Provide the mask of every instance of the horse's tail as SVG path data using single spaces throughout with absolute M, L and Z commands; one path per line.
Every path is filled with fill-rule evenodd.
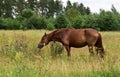
M 104 48 L 102 42 L 102 38 L 100 32 L 97 40 L 97 41 L 95 45 L 97 48 L 97 52 L 99 52 L 101 57 L 104 57 L 105 51 L 104 53 Z

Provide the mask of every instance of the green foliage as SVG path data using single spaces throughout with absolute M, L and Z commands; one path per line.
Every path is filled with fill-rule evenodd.
M 22 12 L 22 17 L 27 18 L 27 19 L 33 16 L 34 14 L 35 16 L 35 11 L 33 11 L 30 9 L 24 9 Z
M 63 53 L 64 49 L 64 48 L 60 43 L 56 42 L 52 42 L 50 47 L 51 51 L 51 56 L 54 57 L 59 56 Z
M 66 28 L 67 27 L 69 23 L 64 15 L 60 15 L 56 17 L 55 22 L 54 24 L 55 28 Z
M 106 31 L 119 31 L 120 29 L 120 14 L 114 6 L 114 5 L 111 6 L 111 10 L 109 11 L 107 11 L 100 9 L 100 13 L 95 13 L 97 14 L 91 13 L 90 7 L 85 7 L 83 3 L 79 3 L 77 2 L 71 3 L 71 1 L 69 0 L 67 1 L 67 5 L 64 7 L 63 8 L 63 4 L 61 0 L 21 0 L 2 0 L 0 3 L 0 29 L 24 29 L 22 30 L 31 29 L 45 29 L 52 30 L 56 28 L 64 28 L 69 27 L 78 28 L 93 28 L 97 30 Z M 50 20 L 48 19 L 52 19 L 52 21 Z
M 48 22 L 47 26 L 47 30 L 54 30 L 55 28 L 53 24 L 49 22 Z
M 82 23 L 84 29 L 85 28 L 92 28 L 97 30 L 101 30 L 100 29 L 97 22 L 98 19 L 96 18 L 98 18 L 97 15 L 85 15 L 83 18 L 83 25 Z
M 82 16 L 79 16 L 75 18 L 74 19 L 72 23 L 72 27 L 76 28 L 77 29 L 83 28 L 83 24 L 82 26 L 83 22 L 83 20 Z
M 5 19 L 6 30 L 7 29 L 19 29 L 21 24 L 20 22 L 14 19 L 8 18 L 9 19 Z
M 0 17 L 0 29 L 6 29 L 6 27 L 4 18 Z
M 35 15 L 33 16 L 27 20 L 27 25 L 28 27 L 26 28 L 31 29 L 46 29 L 47 27 L 47 22 L 44 16 L 39 16 Z
M 109 30 L 109 31 L 114 30 L 116 29 L 116 25 L 114 25 L 114 20 L 115 22 L 114 15 L 114 14 L 108 11 L 109 12 L 105 12 L 104 10 L 102 10 L 99 16 L 97 21 L 98 25 L 100 28 L 100 29 L 104 31 Z
M 73 8 L 69 8 L 71 9 L 66 10 L 65 14 L 68 19 L 68 20 L 72 22 L 76 17 L 80 16 L 80 12 L 77 10 Z
M 55 29 L 54 24 L 54 18 L 50 17 L 47 21 L 47 30 L 54 30 Z

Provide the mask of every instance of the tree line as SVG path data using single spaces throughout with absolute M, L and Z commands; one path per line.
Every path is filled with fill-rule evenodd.
M 0 0 L 0 29 L 37 29 L 45 29 L 52 30 L 57 28 L 61 28 L 72 27 L 79 29 L 80 28 L 92 28 L 103 31 L 109 30 L 107 31 L 114 30 L 120 30 L 120 15 L 113 4 L 110 11 L 106 11 L 102 9 L 100 9 L 100 13 L 93 13 L 91 12 L 89 7 L 83 5 L 85 4 L 81 3 L 77 3 L 77 2 L 72 3 L 68 0 L 66 6 L 64 6 L 62 1 L 60 0 Z

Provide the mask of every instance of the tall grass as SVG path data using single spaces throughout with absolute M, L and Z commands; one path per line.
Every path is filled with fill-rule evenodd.
M 71 55 L 72 55 L 71 58 L 68 58 L 66 54 L 67 54 L 65 50 L 63 50 L 63 47 L 57 43 L 52 43 L 44 47 L 43 49 L 39 50 L 37 47 L 38 44 L 41 38 L 45 31 L 46 30 L 38 31 L 40 30 L 21 31 L 22 30 L 16 31 L 7 31 L 1 30 L 0 33 L 0 77 L 120 77 L 120 55 L 119 57 L 120 51 L 120 32 L 101 32 L 103 39 L 103 43 L 105 50 L 106 54 L 105 55 L 105 59 L 103 60 L 101 59 L 97 56 L 92 56 L 94 57 L 89 56 L 88 48 L 87 47 L 81 48 L 72 48 Z M 60 57 L 56 56 L 60 53 L 61 54 Z M 61 51 L 56 54 L 55 50 L 56 51 Z M 53 57 L 54 55 L 54 59 Z

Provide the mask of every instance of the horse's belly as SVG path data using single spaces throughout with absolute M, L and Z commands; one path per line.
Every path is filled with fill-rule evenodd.
M 70 45 L 70 47 L 80 48 L 86 46 L 88 44 L 85 42 L 83 43 L 75 43 Z
M 72 37 L 69 41 L 70 46 L 73 47 L 79 48 L 82 47 L 86 46 L 87 44 L 86 40 L 84 36 L 80 36 L 79 34 L 75 36 L 79 36 L 77 37 Z

